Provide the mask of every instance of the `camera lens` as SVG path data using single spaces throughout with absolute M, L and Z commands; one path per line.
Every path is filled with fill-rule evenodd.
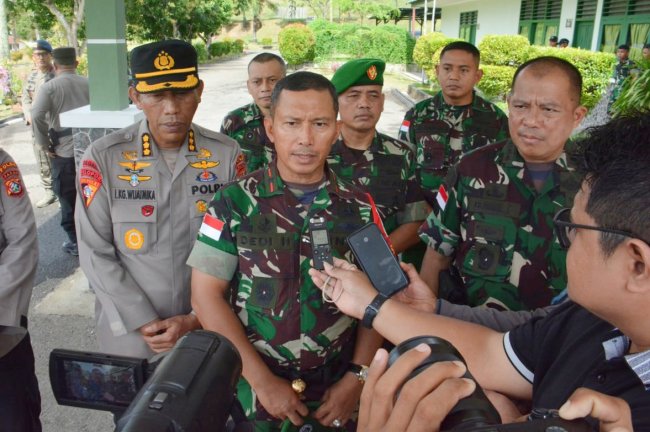
M 478 384 L 475 390 L 470 396 L 460 400 L 443 421 L 441 427 L 441 431 L 470 431 L 477 427 L 500 424 L 501 420 L 498 413 Z M 391 350 L 388 362 L 389 368 L 404 353 L 422 343 L 430 347 L 431 353 L 411 374 L 407 379 L 412 379 L 434 363 L 442 361 L 459 361 L 465 364 L 464 359 L 454 346 L 444 339 L 432 336 L 420 336 L 406 340 Z M 473 379 L 468 370 L 463 377 Z

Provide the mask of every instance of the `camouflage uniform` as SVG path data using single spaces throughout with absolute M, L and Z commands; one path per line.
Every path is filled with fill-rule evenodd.
M 352 185 L 342 181 L 330 170 L 326 185 L 320 189 L 308 211 L 286 187 L 278 173 L 276 163 L 267 166 L 218 191 L 210 205 L 203 226 L 212 218 L 223 224 L 218 237 L 204 235 L 202 228 L 188 260 L 190 266 L 222 280 L 232 280 L 230 295 L 231 307 L 242 323 L 248 339 L 274 374 L 289 380 L 300 378 L 306 382 L 305 403 L 320 401 L 325 391 L 344 374 L 354 349 L 357 321 L 340 312 L 336 307 L 323 303 L 320 290 L 314 285 L 308 273 L 312 253 L 309 230 L 309 219 L 317 214 L 326 218 L 334 256 L 343 256 L 348 250 L 345 239 L 348 234 L 379 215 L 368 202 L 367 195 Z M 248 417 L 256 423 L 256 430 L 278 430 L 279 422 L 270 416 L 256 400 L 255 393 L 243 377 L 238 386 L 238 396 Z
M 509 135 L 507 117 L 497 106 L 474 94 L 472 104 L 468 106 L 452 106 L 446 103 L 441 92 L 433 97 L 420 102 L 406 113 L 398 138 L 412 143 L 416 146 L 416 175 L 427 201 L 432 205 L 435 198 L 435 193 L 442 182 L 448 170 L 464 154 L 476 148 L 506 139 Z
M 273 159 L 275 151 L 274 146 L 267 136 L 263 121 L 264 117 L 257 105 L 254 103 L 241 107 L 227 114 L 222 123 L 221 132 L 236 140 L 239 144 L 247 162 L 247 172 L 251 172 L 265 166 Z
M 612 105 L 619 97 L 623 87 L 624 81 L 631 75 L 635 76 L 640 71 L 635 61 L 629 60 L 629 59 L 624 62 L 617 62 L 614 67 L 613 76 L 610 81 L 612 84 L 612 90 L 608 106 L 608 111 L 610 111 Z
M 440 254 L 453 258 L 453 263 L 462 275 L 471 305 L 487 304 L 512 309 L 532 309 L 548 305 L 553 297 L 565 289 L 567 280 L 565 262 L 566 253 L 560 246 L 554 233 L 552 219 L 559 209 L 572 206 L 574 196 L 579 187 L 579 179 L 564 153 L 557 159 L 540 192 L 536 191 L 523 159 L 512 142 L 508 140 L 478 149 L 465 156 L 450 171 L 439 191 L 434 209 L 420 230 L 421 239 Z
M 22 92 L 21 103 L 24 116 L 26 122 L 31 124 L 31 110 L 33 101 L 35 100 L 36 94 L 41 85 L 55 77 L 54 69 L 44 73 L 37 69 L 33 69 L 30 73 Z M 33 135 L 32 136 L 32 143 L 35 156 L 39 168 L 39 172 L 41 180 L 41 184 L 47 193 L 52 193 L 52 185 L 51 164 L 50 159 L 42 148 L 37 145 Z
M 377 206 L 385 214 L 384 225 L 386 230 L 389 234 L 399 226 L 408 222 L 422 221 L 427 217 L 429 210 L 415 178 L 414 152 L 409 144 L 380 133 L 376 133 L 371 145 L 367 150 L 363 151 L 352 149 L 346 146 L 340 137 L 333 146 L 328 159 L 328 165 L 340 178 L 353 182 L 371 194 Z

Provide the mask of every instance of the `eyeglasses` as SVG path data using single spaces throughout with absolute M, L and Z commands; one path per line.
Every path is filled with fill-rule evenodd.
M 637 236 L 629 232 L 620 230 L 603 228 L 601 227 L 577 224 L 570 222 L 570 208 L 563 208 L 557 212 L 553 219 L 554 226 L 560 245 L 565 249 L 569 248 L 574 238 L 575 238 L 576 228 L 594 230 L 602 232 L 640 239 Z

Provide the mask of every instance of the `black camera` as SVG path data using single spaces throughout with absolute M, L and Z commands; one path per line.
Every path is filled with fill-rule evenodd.
M 533 409 L 527 422 L 502 424 L 500 416 L 481 388 L 477 385 L 475 391 L 469 396 L 460 400 L 457 404 L 448 414 L 441 424 L 441 431 L 446 432 L 484 431 L 495 432 L 499 431 L 510 432 L 550 431 L 555 432 L 594 432 L 595 430 L 589 422 L 584 419 L 570 421 L 559 418 L 556 410 L 538 409 Z M 405 352 L 423 343 L 430 347 L 431 353 L 411 374 L 407 379 L 412 379 L 432 364 L 441 361 L 459 361 L 465 364 L 464 359 L 451 343 L 441 338 L 430 336 L 419 336 L 407 340 L 398 345 L 390 352 L 388 364 L 390 366 Z M 465 378 L 473 379 L 468 369 L 465 374 Z
M 159 362 L 149 364 L 146 360 L 126 357 L 54 349 L 50 355 L 50 379 L 57 404 L 110 411 L 119 417 L 115 431 L 128 432 L 181 431 L 188 432 L 223 431 L 232 409 L 237 403 L 235 396 L 236 386 L 242 370 L 241 358 L 233 345 L 224 337 L 206 330 L 198 330 L 189 333 L 180 339 L 174 348 Z

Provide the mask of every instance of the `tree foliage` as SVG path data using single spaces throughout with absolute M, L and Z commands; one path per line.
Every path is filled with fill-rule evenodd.
M 33 16 L 33 24 L 36 29 L 49 30 L 54 26 L 54 23 L 58 23 L 65 34 L 68 46 L 76 47 L 78 54 L 83 50 L 85 43 L 80 45 L 78 41 L 83 38 L 84 28 L 83 24 L 85 8 L 85 0 L 15 0 L 11 7 L 11 13 L 17 14 L 22 13 L 27 13 Z
M 127 30 L 130 36 L 140 39 L 155 39 L 177 38 L 187 40 L 191 40 L 198 37 L 207 43 L 213 35 L 217 33 L 221 27 L 230 22 L 234 9 L 233 0 L 126 0 L 127 24 Z

